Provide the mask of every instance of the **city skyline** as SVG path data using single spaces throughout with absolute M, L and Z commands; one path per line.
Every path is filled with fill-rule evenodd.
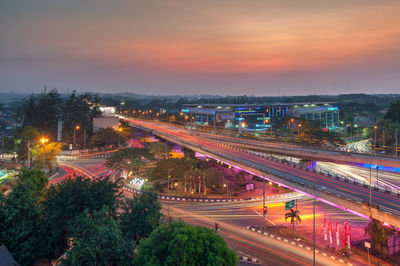
M 238 1 L 186 1 L 182 4 L 176 1 L 120 1 L 114 2 L 103 1 L 69 2 L 40 1 L 19 3 L 4 0 L 0 5 L 1 38 L 0 43 L 0 92 L 41 92 L 44 86 L 66 92 L 73 90 L 103 92 L 132 92 L 140 94 L 170 95 L 175 94 L 199 94 L 275 96 L 318 94 L 361 93 L 398 93 L 400 80 L 400 15 L 397 11 L 400 7 L 398 1 L 342 1 L 338 2 L 318 1 L 262 1 L 258 2 Z

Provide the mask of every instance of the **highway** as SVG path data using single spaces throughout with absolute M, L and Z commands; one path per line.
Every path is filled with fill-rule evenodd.
M 170 203 L 170 214 L 175 219 L 180 218 L 192 225 L 208 227 L 212 229 L 216 221 L 220 223 L 222 230 L 218 233 L 224 237 L 230 247 L 237 251 L 239 255 L 250 256 L 261 260 L 261 265 L 312 265 L 312 252 L 291 244 L 261 236 L 257 233 L 246 230 L 245 227 L 249 225 L 261 225 L 261 217 L 262 201 L 258 200 L 252 201 L 208 204 L 188 202 L 168 202 L 164 200 L 162 202 L 165 214 L 166 204 Z M 284 219 L 284 201 L 297 198 L 299 202 L 299 208 L 302 219 L 299 229 L 306 237 L 311 235 L 312 229 L 312 200 L 297 193 L 289 193 L 287 197 L 267 200 L 269 211 L 267 217 L 267 224 L 276 226 L 289 225 Z M 101 177 L 109 171 L 104 165 L 104 158 L 99 159 L 89 158 L 68 160 L 62 163 L 60 175 L 52 180 L 58 182 L 68 176 L 78 175 L 82 174 L 91 177 Z M 341 224 L 346 220 L 353 221 L 353 237 L 362 236 L 363 226 L 367 220 L 329 206 L 321 202 L 317 202 L 316 214 L 317 234 L 317 244 L 323 247 L 322 227 L 324 214 L 333 219 L 338 218 Z M 317 253 L 317 265 L 334 265 L 340 263 L 320 254 L 325 251 L 321 249 L 320 253 Z M 125 196 L 132 197 L 131 193 L 124 191 Z M 352 260 L 353 265 L 358 264 Z M 246 265 L 243 261 L 240 265 Z
M 318 189 L 325 186 L 325 190 L 339 198 L 349 199 L 354 202 L 360 204 L 369 202 L 369 188 L 354 184 L 351 182 L 346 182 L 326 176 L 300 169 L 264 158 L 244 151 L 232 148 L 228 146 L 218 144 L 209 140 L 188 134 L 186 130 L 175 126 L 149 122 L 138 120 L 130 120 L 131 123 L 138 124 L 143 127 L 150 128 L 164 132 L 161 136 L 166 133 L 168 136 L 173 137 L 188 144 L 227 158 L 234 161 L 246 164 L 276 176 L 283 176 L 287 179 L 300 184 Z M 379 206 L 380 209 L 400 217 L 400 198 L 392 195 L 372 190 L 372 203 Z
M 364 153 L 341 151 L 334 149 L 328 149 L 305 147 L 298 145 L 284 142 L 275 142 L 263 141 L 252 139 L 241 138 L 196 131 L 185 130 L 187 133 L 215 140 L 226 144 L 232 146 L 262 151 L 274 154 L 279 154 L 311 160 L 318 160 L 330 162 L 345 163 L 361 163 L 366 164 L 371 163 L 393 168 L 400 168 L 400 158 L 379 154 L 379 156 Z M 174 127 L 178 129 L 184 129 L 177 126 Z M 366 145 L 363 141 L 361 145 Z M 360 147 L 360 144 L 355 145 Z

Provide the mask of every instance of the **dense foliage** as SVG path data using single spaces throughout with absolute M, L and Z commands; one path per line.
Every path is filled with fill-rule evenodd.
M 196 227 L 188 225 L 182 222 L 172 222 L 167 226 L 161 226 L 154 230 L 147 239 L 141 241 L 138 249 L 137 262 L 138 265 L 202 265 L 237 265 L 239 261 L 238 257 L 235 252 L 229 249 L 223 238 L 211 230 L 203 227 Z
M 121 195 L 119 191 L 119 185 L 111 181 L 107 178 L 101 180 L 85 179 L 81 177 L 74 179 L 68 179 L 62 184 L 50 187 L 48 193 L 48 198 L 44 205 L 44 212 L 45 218 L 44 225 L 49 235 L 49 239 L 47 243 L 47 257 L 54 259 L 62 255 L 68 246 L 68 240 L 71 235 L 71 231 L 69 227 L 69 223 L 86 209 L 90 213 L 101 210 L 105 205 L 108 209 L 109 216 L 117 216 L 116 212 L 119 205 Z
M 165 264 L 161 257 L 154 258 L 154 251 L 158 250 L 158 254 L 169 254 L 165 258 L 166 265 L 181 265 L 186 262 L 192 265 L 236 265 L 238 259 L 234 252 L 230 251 L 223 239 L 208 229 L 188 226 L 182 223 L 170 223 L 170 230 L 166 233 L 171 240 L 171 244 L 167 243 L 165 239 L 158 239 L 159 234 L 165 235 L 165 226 L 159 224 L 162 220 L 161 207 L 156 193 L 149 191 L 143 191 L 138 195 L 134 195 L 132 199 L 122 199 L 118 182 L 113 182 L 106 178 L 102 180 L 78 177 L 74 180 L 70 179 L 47 190 L 47 179 L 42 171 L 34 170 L 25 170 L 19 177 L 16 184 L 7 195 L 0 194 L 0 245 L 5 244 L 20 265 L 31 265 L 44 258 L 51 260 L 62 258 L 60 261 L 62 265 L 155 265 L 150 262 L 159 262 Z M 134 250 L 139 243 L 139 254 Z M 152 259 L 143 263 L 146 258 Z M 149 237 L 149 241 L 141 241 Z M 181 258 L 177 254 L 184 254 Z
M 154 158 L 147 148 L 125 148 L 119 150 L 112 154 L 111 158 L 108 158 L 105 164 L 108 167 L 112 169 L 122 170 L 135 172 L 139 171 L 140 167 L 144 166 L 148 160 L 150 160 Z
M 62 132 L 63 142 L 72 143 L 75 127 L 79 124 L 80 130 L 75 131 L 77 143 L 82 146 L 84 140 L 84 136 L 89 137 L 92 133 L 92 119 L 100 114 L 98 107 L 100 99 L 97 95 L 86 93 L 78 96 L 75 91 L 66 99 L 62 98 L 55 88 L 49 92 L 45 91 L 38 95 L 32 95 L 27 99 L 23 103 L 16 114 L 16 118 L 21 122 L 23 126 L 32 126 L 38 129 L 41 134 L 48 136 L 49 140 L 57 140 L 57 130 L 59 121 L 63 121 L 63 128 Z

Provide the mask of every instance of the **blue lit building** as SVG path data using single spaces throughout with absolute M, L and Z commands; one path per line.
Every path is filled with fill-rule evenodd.
M 305 119 L 319 122 L 324 127 L 331 131 L 337 131 L 339 122 L 339 111 L 337 106 L 332 102 L 317 102 L 315 103 L 283 103 L 261 104 L 191 104 L 183 105 L 182 112 L 186 113 L 189 117 L 188 122 L 195 126 L 206 126 L 215 127 L 217 124 L 222 125 L 226 128 L 234 128 L 239 130 L 256 131 L 263 131 L 268 130 L 272 127 L 279 121 L 284 119 L 297 118 Z

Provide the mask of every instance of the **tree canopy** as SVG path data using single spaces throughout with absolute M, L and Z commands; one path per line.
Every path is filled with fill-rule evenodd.
M 120 228 L 117 219 L 109 216 L 108 209 L 105 205 L 101 210 L 90 213 L 88 209 L 85 210 L 71 222 L 70 230 L 73 241 L 71 250 L 68 251 L 66 259 L 62 260 L 62 265 L 69 265 L 73 266 L 78 265 L 133 265 L 133 260 L 134 242 L 125 237 Z
M 390 103 L 390 106 L 384 118 L 387 119 L 391 120 L 394 123 L 400 123 L 400 101 L 396 102 L 394 102 Z
M 41 218 L 42 212 L 41 208 L 38 204 L 38 199 L 36 193 L 33 191 L 29 181 L 25 182 L 19 182 L 6 197 L 0 193 L 0 245 L 2 244 L 6 245 L 17 262 L 23 265 L 33 265 L 42 255 L 44 250 L 42 245 L 44 232 L 42 229 L 42 222 Z
M 148 237 L 151 232 L 160 224 L 161 212 L 161 205 L 158 201 L 158 197 L 157 193 L 150 191 L 143 191 L 143 193 L 135 196 L 131 199 L 126 200 L 123 205 L 123 212 L 120 217 L 121 230 L 125 236 L 136 241 L 138 243 L 140 239 Z
M 196 227 L 180 222 L 172 222 L 167 226 L 160 226 L 152 232 L 148 238 L 141 241 L 138 250 L 136 262 L 139 265 L 203 265 L 236 265 L 240 262 L 236 253 L 229 249 L 224 239 L 212 230 L 202 227 Z
M 47 196 L 47 192 L 48 178 L 43 171 L 42 171 L 38 169 L 33 169 L 29 170 L 25 169 L 18 175 L 18 183 L 27 185 L 30 189 L 33 194 L 39 201 L 43 201 L 45 200 Z
M 65 182 L 49 188 L 47 201 L 44 203 L 45 227 L 50 237 L 47 243 L 49 254 L 47 254 L 49 258 L 58 258 L 64 252 L 67 247 L 67 240 L 71 233 L 68 224 L 72 220 L 86 209 L 91 213 L 101 210 L 103 206 L 107 206 L 109 215 L 116 216 L 116 212 L 120 202 L 121 194 L 119 191 L 120 186 L 116 182 L 112 182 L 107 178 L 100 180 L 86 179 L 82 177 L 76 177 L 76 179 L 67 179 Z
M 137 172 L 141 166 L 145 165 L 146 161 L 145 160 L 149 160 L 153 159 L 153 155 L 149 151 L 149 149 L 143 148 L 125 148 L 117 151 L 110 157 L 107 160 L 105 164 L 108 167 L 112 169 L 131 171 Z
M 94 133 L 90 139 L 90 146 L 95 147 L 105 147 L 111 145 L 117 145 L 120 141 L 121 143 L 125 141 L 125 137 L 117 131 L 112 128 L 108 127 L 110 128 L 101 128 L 95 133 Z

